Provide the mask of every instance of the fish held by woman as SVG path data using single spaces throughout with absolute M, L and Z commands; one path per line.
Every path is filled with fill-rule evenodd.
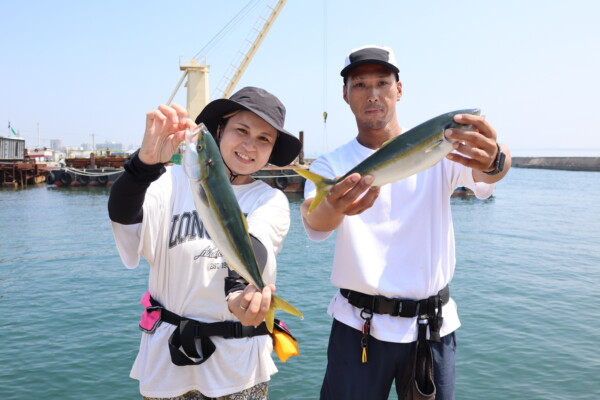
M 399 135 L 385 143 L 377 151 L 339 178 L 327 178 L 306 170 L 298 169 L 294 170 L 300 175 L 314 183 L 317 190 L 317 194 L 312 202 L 308 212 L 310 212 L 320 204 L 326 197 L 332 186 L 354 173 L 358 173 L 362 176 L 371 175 L 374 179 L 372 187 L 380 187 L 386 184 L 400 180 L 434 166 L 453 150 L 453 140 L 448 140 L 444 135 L 445 130 L 451 128 L 464 128 L 468 126 L 454 122 L 454 117 L 459 114 L 480 115 L 480 109 L 464 109 L 446 113 L 431 119 Z
M 229 267 L 236 271 L 240 276 L 260 290 L 266 286 L 263 280 L 252 246 L 246 219 L 241 210 L 237 201 L 218 147 L 213 137 L 203 124 L 186 134 L 186 149 L 184 155 L 184 168 L 188 177 L 193 194 L 194 202 L 197 211 L 212 240 L 214 241 Z M 269 333 L 273 331 L 275 309 L 280 309 L 303 319 L 303 313 L 273 293 L 270 306 L 266 315 L 265 320 Z

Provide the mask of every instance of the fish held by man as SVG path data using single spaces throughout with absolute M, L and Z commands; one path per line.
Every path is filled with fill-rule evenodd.
M 309 213 L 323 201 L 333 186 L 353 173 L 358 173 L 362 176 L 371 175 L 374 179 L 372 187 L 377 187 L 406 178 L 431 167 L 435 165 L 453 150 L 453 140 L 448 140 L 444 135 L 445 130 L 451 128 L 464 128 L 468 126 L 454 122 L 454 117 L 459 114 L 480 115 L 480 109 L 464 109 L 446 113 L 431 119 L 399 135 L 385 143 L 377 151 L 339 178 L 327 178 L 306 170 L 298 169 L 294 170 L 301 176 L 312 181 L 317 189 L 317 193 L 309 209 Z
M 252 246 L 246 219 L 239 206 L 229 179 L 218 147 L 211 134 L 203 124 L 186 134 L 186 149 L 184 155 L 184 168 L 188 177 L 193 194 L 194 202 L 197 211 L 212 240 L 214 241 L 229 267 L 236 271 L 240 276 L 260 290 L 266 286 L 263 280 Z M 266 315 L 265 320 L 269 332 L 273 331 L 275 309 L 280 309 L 303 319 L 303 313 L 273 293 L 270 306 Z

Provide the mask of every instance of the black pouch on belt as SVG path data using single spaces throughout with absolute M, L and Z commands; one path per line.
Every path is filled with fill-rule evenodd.
M 196 321 L 186 319 L 182 319 L 179 325 L 170 336 L 168 343 L 172 362 L 176 365 L 180 366 L 191 365 L 197 365 L 201 364 L 209 358 L 214 352 L 216 348 L 211 339 L 207 336 L 202 336 L 198 337 L 196 334 Z
M 399 398 L 402 400 L 434 400 L 436 395 L 436 390 L 434 381 L 433 366 L 433 357 L 430 343 L 426 338 L 427 323 L 419 323 L 419 333 L 418 338 L 414 345 L 411 361 L 411 373 L 407 375 L 404 384 L 405 390 L 404 394 Z

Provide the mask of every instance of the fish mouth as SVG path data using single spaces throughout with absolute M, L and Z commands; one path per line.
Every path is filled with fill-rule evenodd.
M 192 130 L 186 129 L 185 140 L 186 144 L 183 159 L 183 167 L 185 172 L 189 179 L 196 180 L 200 180 L 202 176 L 200 165 L 198 161 L 197 141 L 199 140 L 202 133 L 201 125 Z
M 191 145 L 195 143 L 199 139 L 200 133 L 201 135 L 203 125 L 199 125 L 191 131 L 188 127 L 188 129 L 186 129 L 185 140 L 187 145 Z

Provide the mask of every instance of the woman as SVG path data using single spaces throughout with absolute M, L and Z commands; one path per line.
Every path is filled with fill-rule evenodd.
M 124 265 L 129 268 L 137 267 L 141 255 L 150 263 L 149 292 L 142 300 L 145 307 L 150 306 L 142 318 L 143 333 L 139 352 L 131 372 L 132 377 L 139 380 L 142 397 L 150 399 L 207 399 L 267 399 L 268 381 L 277 370 L 271 358 L 272 342 L 263 323 L 274 289 L 276 262 L 275 258 L 289 229 L 289 203 L 284 193 L 250 177 L 268 163 L 283 166 L 292 162 L 300 151 L 300 141 L 283 129 L 286 109 L 277 98 L 263 89 L 248 87 L 242 89 L 227 99 L 219 99 L 208 104 L 196 119 L 197 124 L 203 123 L 214 136 L 218 144 L 240 207 L 247 216 L 248 225 L 259 264 L 263 267 L 263 278 L 267 285 L 262 292 L 242 281 L 234 272 L 229 270 L 213 242 L 209 238 L 196 212 L 188 180 L 181 166 L 164 167 L 183 139 L 187 129 L 194 129 L 196 124 L 189 119 L 185 110 L 176 104 L 171 107 L 163 105 L 146 115 L 146 129 L 140 150 L 127 161 L 124 174 L 113 185 L 109 200 L 109 213 L 118 250 Z M 210 335 L 201 334 L 205 329 L 210 326 Z M 156 321 L 159 310 L 162 322 Z

